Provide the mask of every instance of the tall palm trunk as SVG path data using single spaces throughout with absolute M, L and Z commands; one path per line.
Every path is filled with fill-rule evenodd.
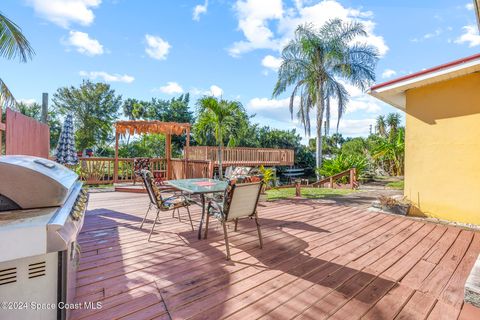
M 318 94 L 317 103 L 317 112 L 316 119 L 317 123 L 316 130 L 316 167 L 319 168 L 322 166 L 322 153 L 323 149 L 322 144 L 322 133 L 323 117 L 324 109 L 323 90 L 322 85 L 320 85 Z M 319 180 L 320 176 L 317 172 L 317 180 Z

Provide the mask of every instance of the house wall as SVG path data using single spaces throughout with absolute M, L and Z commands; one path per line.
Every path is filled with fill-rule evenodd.
M 468 223 L 480 224 L 480 73 L 474 73 L 469 75 L 407 91 L 406 126 L 405 194 L 418 208 L 414 213 L 447 220 Z

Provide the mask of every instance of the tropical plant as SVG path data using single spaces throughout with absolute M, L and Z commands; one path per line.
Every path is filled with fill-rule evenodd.
M 386 137 L 387 135 L 387 127 L 386 120 L 384 115 L 379 115 L 376 120 L 375 128 L 376 132 L 379 136 Z
M 29 42 L 23 34 L 20 27 L 0 12 L 0 56 L 10 60 L 18 57 L 21 62 L 27 62 L 27 60 L 31 59 L 35 53 Z M 15 99 L 8 87 L 0 77 L 0 105 L 4 105 L 11 106 L 15 104 Z
M 101 146 L 113 139 L 112 134 L 115 120 L 118 118 L 118 111 L 121 104 L 121 96 L 116 94 L 109 84 L 103 83 L 94 83 L 90 81 L 84 81 L 78 88 L 74 86 L 59 88 L 53 97 L 53 104 L 55 109 L 60 113 L 65 115 L 71 112 L 75 118 L 76 136 L 76 143 L 79 150 Z
M 128 157 L 132 158 L 139 157 L 165 157 L 165 136 L 161 134 L 146 134 L 128 144 L 124 144 L 120 146 L 119 151 L 119 157 Z M 179 151 L 173 150 L 173 157 L 179 156 Z
M 381 138 L 377 141 L 377 145 L 373 148 L 373 159 L 381 161 L 386 168 L 385 169 L 392 175 L 398 176 L 403 175 L 404 167 L 404 149 L 405 145 L 404 128 L 398 128 L 396 134 L 387 138 Z
M 357 155 L 350 155 L 346 156 L 341 154 L 336 157 L 332 159 L 325 159 L 321 168 L 316 169 L 318 174 L 325 177 L 329 177 L 350 169 L 355 167 L 356 171 L 357 177 L 362 175 L 363 172 L 367 169 L 368 165 L 368 160 L 365 156 Z
M 332 100 L 336 100 L 338 113 L 337 130 L 339 122 L 345 111 L 349 96 L 344 84 L 345 81 L 364 90 L 375 80 L 375 68 L 378 58 L 377 50 L 372 46 L 359 42 L 358 38 L 367 34 L 361 22 L 344 23 L 339 18 L 327 22 L 319 29 L 314 28 L 312 24 L 300 26 L 296 29 L 294 39 L 282 50 L 282 63 L 278 72 L 278 79 L 273 91 L 273 96 L 276 97 L 286 91 L 288 87 L 293 86 L 289 106 L 293 118 L 294 103 L 298 95 L 299 104 L 297 115 L 304 126 L 306 134 L 310 134 L 310 113 L 312 109 L 316 108 L 316 159 L 317 167 L 321 167 L 322 161 L 322 125 L 325 119 L 327 132 L 330 126 L 331 104 Z
M 388 127 L 388 132 L 389 138 L 393 139 L 396 136 L 398 128 L 400 127 L 401 116 L 397 113 L 389 113 L 386 118 L 386 123 Z
M 129 99 L 124 100 L 123 104 L 122 106 L 124 115 L 130 120 L 135 120 L 145 118 L 146 114 L 147 114 L 148 104 L 147 102 L 136 100 L 138 99 L 127 98 Z
M 218 146 L 219 176 L 221 180 L 223 176 L 222 159 L 222 150 L 226 142 L 229 147 L 235 146 L 237 142 L 237 134 L 242 126 L 237 120 L 245 114 L 243 107 L 239 102 L 225 100 L 221 98 L 209 97 L 203 97 L 197 101 L 198 117 L 194 127 L 194 132 L 197 140 L 201 143 L 213 136 Z
M 271 168 L 265 168 L 262 164 L 259 168 L 259 170 L 262 176 L 262 180 L 264 184 L 265 188 L 272 186 L 272 182 L 274 181 L 275 177 L 274 170 Z

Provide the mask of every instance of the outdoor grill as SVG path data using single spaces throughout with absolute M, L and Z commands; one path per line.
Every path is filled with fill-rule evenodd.
M 77 174 L 63 166 L 46 159 L 27 156 L 2 156 L 0 160 L 0 304 L 0 319 L 67 319 L 75 296 L 75 280 L 79 254 L 76 239 L 83 225 L 88 196 L 79 181 Z

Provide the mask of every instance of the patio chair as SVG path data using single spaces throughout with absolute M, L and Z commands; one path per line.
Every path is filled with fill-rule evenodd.
M 257 206 L 262 187 L 263 182 L 236 184 L 230 181 L 224 194 L 223 201 L 219 202 L 212 200 L 208 203 L 204 238 L 207 239 L 209 220 L 210 216 L 217 218 L 222 225 L 224 234 L 226 250 L 227 260 L 230 260 L 230 254 L 226 223 L 234 220 L 235 226 L 234 230 L 237 231 L 238 219 L 243 218 L 254 218 L 259 238 L 260 248 L 263 248 L 263 243 L 257 211 Z
M 148 170 L 141 170 L 140 173 L 146 189 L 149 196 L 150 201 L 149 206 L 145 215 L 142 221 L 140 228 L 142 228 L 148 214 L 152 207 L 156 209 L 157 211 L 148 239 L 149 242 L 154 229 L 156 224 L 158 220 L 160 212 L 168 211 L 172 211 L 172 218 L 176 209 L 178 212 L 178 217 L 181 222 L 180 213 L 180 208 L 184 207 L 187 211 L 192 231 L 194 230 L 193 224 L 190 213 L 189 208 L 190 203 L 186 197 L 178 194 L 164 198 L 161 192 L 154 182 L 154 178 L 152 173 Z
M 134 172 L 133 182 L 134 186 L 136 183 L 137 177 L 141 177 L 141 170 L 149 170 L 150 166 L 150 159 L 148 158 L 134 158 L 133 167 L 133 174 Z

